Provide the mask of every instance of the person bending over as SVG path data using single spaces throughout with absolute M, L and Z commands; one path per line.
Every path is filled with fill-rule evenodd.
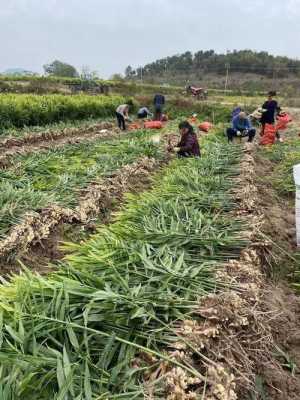
M 179 124 L 179 129 L 181 137 L 179 143 L 172 149 L 177 153 L 178 157 L 200 157 L 200 148 L 197 136 L 192 125 L 187 121 L 184 121 Z
M 138 110 L 138 114 L 137 115 L 139 119 L 142 119 L 150 117 L 151 119 L 153 116 L 153 115 L 147 107 L 142 107 Z
M 252 142 L 255 136 L 256 132 L 256 131 L 252 126 L 250 120 L 247 116 L 245 112 L 240 112 L 238 115 L 233 118 L 232 123 L 232 127 L 227 129 L 227 133 L 228 141 L 232 142 L 234 137 L 248 137 L 248 142 Z
M 119 105 L 116 110 L 116 115 L 118 126 L 121 130 L 126 130 L 126 125 L 125 121 L 128 120 L 129 120 L 129 105 L 127 104 L 121 104 L 123 105 Z

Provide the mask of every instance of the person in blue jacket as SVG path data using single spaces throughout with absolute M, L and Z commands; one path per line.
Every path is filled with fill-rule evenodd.
M 256 132 L 256 131 L 252 126 L 250 120 L 245 112 L 242 111 L 232 119 L 232 127 L 227 129 L 227 133 L 228 141 L 232 142 L 234 137 L 248 137 L 248 142 L 252 142 L 255 136 Z

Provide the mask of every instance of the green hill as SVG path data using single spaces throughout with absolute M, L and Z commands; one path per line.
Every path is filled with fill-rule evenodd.
M 266 52 L 257 52 L 250 50 L 233 51 L 226 54 L 217 54 L 214 50 L 204 51 L 201 50 L 195 53 L 188 52 L 160 59 L 144 66 L 141 72 L 141 68 L 135 69 L 130 66 L 126 68 L 126 78 L 136 80 L 142 76 L 145 81 L 151 83 L 166 83 L 183 85 L 188 82 L 201 85 L 218 88 L 223 88 L 228 74 L 228 82 L 231 88 L 251 89 L 260 90 L 272 86 L 276 87 L 282 84 L 287 85 L 289 81 L 294 85 L 296 82 L 296 89 L 299 85 L 298 81 L 300 77 L 300 61 L 281 56 L 274 56 Z

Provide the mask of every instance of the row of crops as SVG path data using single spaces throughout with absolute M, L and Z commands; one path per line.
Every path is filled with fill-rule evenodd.
M 163 156 L 159 146 L 153 144 L 149 139 L 151 133 L 142 130 L 130 134 L 112 139 L 97 139 L 91 142 L 86 141 L 78 144 L 70 144 L 60 148 L 54 148 L 45 152 L 33 153 L 26 155 L 17 155 L 11 160 L 11 164 L 8 168 L 0 170 L 0 236 L 4 237 L 13 225 L 20 223 L 26 213 L 39 210 L 53 204 L 73 209 L 78 203 L 78 197 L 82 189 L 86 188 L 91 181 L 107 176 L 123 166 L 132 163 L 140 157 L 146 156 L 158 159 Z
M 195 319 L 200 297 L 225 286 L 216 280 L 215 272 L 229 259 L 239 257 L 240 250 L 247 245 L 242 233 L 244 222 L 231 217 L 236 205 L 232 194 L 239 171 L 240 148 L 228 145 L 214 136 L 203 145 L 203 158 L 174 161 L 154 178 L 152 190 L 139 195 L 129 195 L 125 205 L 110 225 L 100 227 L 98 233 L 82 245 L 66 244 L 69 255 L 57 272 L 48 277 L 40 277 L 27 272 L 0 286 L 0 398 L 5 399 L 75 399 L 79 400 L 104 399 L 145 399 L 143 381 L 163 362 L 169 367 L 175 364 L 196 378 L 200 376 L 198 371 L 183 361 L 176 361 L 168 356 L 166 350 L 171 349 L 178 340 L 174 328 L 180 321 Z M 51 168 L 60 173 L 60 161 L 47 163 L 39 178 L 36 174 L 43 162 L 37 167 L 32 162 L 33 180 L 39 188 L 44 188 L 48 180 L 42 177 Z M 166 398 L 163 376 L 157 376 L 153 383 L 154 399 Z M 193 389 L 202 397 L 207 383 L 198 379 L 197 385 L 191 383 Z M 81 169 L 76 156 L 71 163 L 74 170 Z M 125 152 L 130 154 L 130 144 L 124 140 Z M 63 201 L 69 201 L 68 193 L 61 191 Z M 116 149 L 116 160 L 121 154 Z
M 41 96 L 35 95 L 30 95 L 0 94 L 0 130 L 5 128 L 44 125 L 60 121 L 79 120 L 90 118 L 109 117 L 113 116 L 118 105 L 123 103 L 127 100 L 121 96 L 99 96 L 77 95 L 73 96 L 55 95 L 45 95 Z
M 128 101 L 132 104 L 131 110 L 132 114 L 136 111 L 137 105 L 153 107 L 153 96 L 141 96 L 137 97 L 136 101 L 122 96 L 113 95 L 109 96 L 102 96 L 76 95 L 70 96 L 57 94 L 39 95 L 13 94 L 0 94 L 0 136 L 22 136 L 22 128 L 28 130 L 28 126 L 34 131 L 38 128 L 57 123 L 90 120 L 98 118 L 110 118 L 114 117 L 117 106 Z M 185 116 L 189 113 L 197 113 L 200 119 L 207 119 L 215 123 L 223 122 L 230 119 L 230 112 L 227 106 L 220 104 L 209 104 L 201 102 L 195 102 L 190 99 L 186 99 L 181 96 L 168 98 L 165 111 L 172 120 L 181 116 Z

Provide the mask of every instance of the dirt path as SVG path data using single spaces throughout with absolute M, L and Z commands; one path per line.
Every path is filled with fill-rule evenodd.
M 284 368 L 281 373 L 270 366 L 266 369 L 262 364 L 258 369 L 257 373 L 262 379 L 264 390 L 268 395 L 267 399 L 282 400 L 294 400 L 299 399 L 300 387 L 300 339 L 300 314 L 300 299 L 292 290 L 287 280 L 289 275 L 295 268 L 295 264 L 291 258 L 295 249 L 295 222 L 293 202 L 285 201 L 276 194 L 268 178 L 272 174 L 274 166 L 271 162 L 256 153 L 255 158 L 256 185 L 258 189 L 258 194 L 256 207 L 263 216 L 263 223 L 261 228 L 262 238 L 266 245 L 261 250 L 263 272 L 267 277 L 267 283 L 263 292 L 263 301 L 268 323 L 275 343 L 278 347 L 274 352 L 278 360 Z M 297 365 L 296 371 L 290 371 Z
M 295 269 L 300 269 L 299 261 L 295 257 L 297 250 L 296 246 L 295 211 L 294 199 L 281 197 L 274 189 L 270 178 L 274 170 L 275 164 L 268 160 L 257 148 L 254 154 L 256 178 L 255 183 L 258 189 L 257 207 L 264 218 L 261 230 L 266 240 L 263 257 L 264 261 L 264 273 L 269 277 L 267 286 L 264 291 L 264 298 L 265 308 L 269 316 L 269 323 L 274 340 L 278 348 L 274 351 L 283 368 L 283 372 L 280 374 L 272 368 L 262 368 L 260 373 L 263 378 L 268 395 L 267 399 L 282 400 L 293 400 L 300 399 L 300 297 L 291 289 L 291 282 Z M 283 137 L 296 134 L 300 125 L 300 109 L 295 109 L 289 110 L 294 118 L 294 122 L 289 131 Z

